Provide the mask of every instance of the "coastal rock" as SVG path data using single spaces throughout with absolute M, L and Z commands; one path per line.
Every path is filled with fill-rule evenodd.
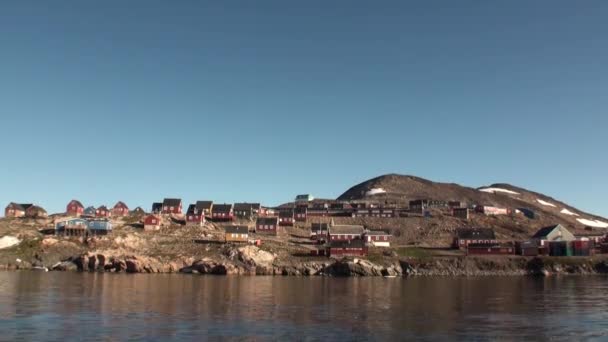
M 95 255 L 90 255 L 92 256 L 88 256 L 88 269 L 91 273 L 92 272 L 96 270 L 97 259 Z
M 70 260 L 66 261 L 59 262 L 51 266 L 51 270 L 58 271 L 77 271 L 77 266 Z
M 327 267 L 324 271 L 324 273 L 334 276 L 382 276 L 383 268 L 367 260 L 357 259 L 352 261 L 344 260 L 338 261 L 331 265 Z
M 193 261 L 192 265 L 180 268 L 178 272 L 185 273 L 212 274 L 215 275 L 226 275 L 243 274 L 243 271 L 233 264 L 226 262 L 218 262 L 214 260 L 207 258 Z
M 129 273 L 140 273 L 144 270 L 140 262 L 137 258 L 133 257 L 124 260 L 125 268 L 126 272 Z
M 97 254 L 96 259 L 97 257 L 97 271 L 104 271 L 105 268 L 106 258 L 105 256 L 101 254 Z
M 259 267 L 264 269 L 264 273 L 268 274 L 268 273 L 272 274 L 272 265 L 276 257 L 274 254 L 264 251 L 255 246 L 250 245 L 246 246 L 237 248 L 236 253 L 229 256 L 234 260 L 235 257 L 246 265 L 255 267 Z

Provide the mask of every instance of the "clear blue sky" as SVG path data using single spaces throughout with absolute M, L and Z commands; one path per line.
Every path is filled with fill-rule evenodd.
M 413 174 L 434 180 L 480 186 L 495 182 L 507 182 L 551 195 L 581 209 L 608 216 L 608 139 L 608 1 L 576 1 L 277 1 L 36 1 L 3 2 L 0 13 L 0 142 L 4 152 L 0 169 L 0 202 L 34 202 L 59 212 L 72 197 L 88 205 L 114 204 L 118 200 L 150 209 L 151 202 L 174 195 L 190 202 L 201 199 L 220 201 L 260 201 L 271 206 L 291 199 L 298 193 L 311 193 L 319 197 L 336 197 L 352 185 L 385 173 Z

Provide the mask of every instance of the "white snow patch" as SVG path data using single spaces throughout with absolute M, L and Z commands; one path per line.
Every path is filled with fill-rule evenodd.
M 557 206 L 552 203 L 546 201 L 540 200 L 542 199 L 537 199 L 537 202 L 545 206 L 555 207 Z
M 590 227 L 601 228 L 608 228 L 608 223 L 603 222 L 598 220 L 595 220 L 581 219 L 580 218 L 576 220 L 583 224 Z
M 8 248 L 19 244 L 22 241 L 17 238 L 12 236 L 5 236 L 1 238 L 0 239 L 0 249 Z
M 567 209 L 565 208 L 561 210 L 560 213 L 567 215 L 574 216 L 580 216 L 580 215 L 570 211 Z
M 519 195 L 519 193 L 510 190 L 499 188 L 494 188 L 491 187 L 487 188 L 480 189 L 478 190 L 482 192 L 493 193 L 497 193 L 497 192 L 510 194 L 515 195 Z
M 386 192 L 387 191 L 382 188 L 372 188 L 371 190 L 367 191 L 365 195 L 368 196 L 369 196 L 386 193 Z

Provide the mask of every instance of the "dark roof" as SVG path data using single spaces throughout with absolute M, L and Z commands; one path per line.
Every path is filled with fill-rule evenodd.
M 162 210 L 163 203 L 155 202 L 152 205 L 152 211 Z
M 104 205 L 101 206 L 96 209 L 100 210 L 103 210 L 108 211 L 108 208 Z
M 84 207 L 80 201 L 76 200 L 75 201 L 74 199 L 70 201 L 70 204 L 73 203 L 79 206 L 84 208 Z
M 392 235 L 384 231 L 380 230 L 369 230 L 371 231 L 367 231 L 365 234 L 369 236 L 382 236 L 386 235 L 388 236 Z
M 127 208 L 128 210 L 128 206 L 124 203 L 125 202 L 119 201 L 115 204 L 114 208 L 121 208 L 119 207 Z
M 229 234 L 248 234 L 248 227 L 246 226 L 230 226 L 225 228 L 225 232 Z
M 548 235 L 555 229 L 561 225 L 557 224 L 559 225 L 554 225 L 546 227 L 540 229 L 534 234 L 532 238 L 542 238 L 547 236 Z
M 292 208 L 281 208 L 279 211 L 279 217 L 293 217 L 294 213 L 294 209 Z
M 331 234 L 352 235 L 360 235 L 364 233 L 364 227 L 359 225 L 334 225 L 329 228 L 329 233 Z
M 233 205 L 231 204 L 215 204 L 213 207 L 213 212 L 218 213 L 228 213 L 233 209 Z
M 181 199 L 175 198 L 165 198 L 163 201 L 163 206 L 169 206 L 178 207 L 181 203 L 182 202 Z
M 7 205 L 7 208 L 11 208 L 17 210 L 21 210 L 25 211 L 27 209 L 25 208 L 24 208 L 23 204 L 20 204 L 12 202 Z
M 190 204 L 187 210 L 187 215 L 194 214 L 196 208 L 196 204 Z
M 347 241 L 341 240 L 332 240 L 330 243 L 331 248 L 364 248 L 365 246 L 365 242 L 361 239 L 356 239 Z
M 253 209 L 253 204 L 251 203 L 235 203 L 234 206 L 234 211 L 248 211 Z
M 308 208 L 306 207 L 296 207 L 294 210 L 295 213 L 307 213 Z
M 90 211 L 91 211 L 95 212 L 96 210 L 97 209 L 93 206 L 90 206 L 84 209 L 85 212 Z
M 278 222 L 278 218 L 276 217 L 258 217 L 256 223 L 259 224 L 268 224 L 270 225 L 275 224 L 275 226 Z
M 459 239 L 479 239 L 494 240 L 496 239 L 494 230 L 489 228 L 463 228 L 457 230 L 457 235 Z
M 33 205 L 29 207 L 28 210 L 29 211 L 31 212 L 34 211 L 42 213 L 46 213 L 46 210 L 39 206 Z
M 197 201 L 196 204 L 196 208 L 199 210 L 207 210 L 211 209 L 212 205 L 213 205 L 213 201 Z
M 21 203 L 22 204 L 18 204 L 24 209 L 22 210 L 27 210 L 29 208 L 33 206 L 33 204 L 29 203 L 25 204 Z
M 311 226 L 311 231 L 324 231 L 328 230 L 329 226 L 329 224 L 327 223 L 312 223 Z

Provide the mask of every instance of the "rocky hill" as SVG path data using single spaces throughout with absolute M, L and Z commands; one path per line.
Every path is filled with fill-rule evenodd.
M 560 223 L 576 230 L 587 227 L 600 228 L 608 228 L 608 220 L 599 216 L 584 212 L 552 197 L 508 184 L 494 184 L 477 188 L 471 188 L 452 183 L 440 183 L 413 176 L 392 174 L 374 178 L 354 186 L 341 195 L 337 200 L 372 200 L 376 201 L 406 204 L 411 200 L 420 199 L 455 200 L 471 205 L 487 205 L 513 209 L 524 208 L 531 210 L 537 214 L 538 220 L 530 225 L 534 229 L 543 224 L 549 224 Z

